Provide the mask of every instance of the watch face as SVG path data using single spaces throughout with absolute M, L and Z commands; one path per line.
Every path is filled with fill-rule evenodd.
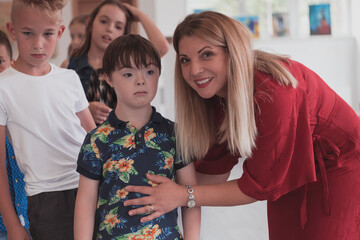
M 192 208 L 195 207 L 195 201 L 193 200 L 189 200 L 187 203 L 188 208 Z

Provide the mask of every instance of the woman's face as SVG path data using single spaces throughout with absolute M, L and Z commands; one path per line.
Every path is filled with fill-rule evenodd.
M 183 36 L 179 42 L 179 60 L 181 67 L 183 77 L 188 84 L 203 98 L 210 98 L 216 95 L 222 97 L 226 97 L 227 93 L 227 55 L 223 48 L 212 44 L 200 38 L 193 36 Z

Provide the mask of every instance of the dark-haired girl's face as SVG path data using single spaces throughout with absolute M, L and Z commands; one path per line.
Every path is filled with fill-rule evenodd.
M 102 6 L 95 18 L 92 27 L 92 32 L 91 41 L 92 47 L 95 47 L 105 52 L 106 47 L 115 39 L 120 36 L 124 35 L 126 23 L 127 19 L 125 14 L 122 9 L 114 5 L 107 4 L 107 5 Z
M 192 36 L 183 36 L 179 42 L 179 60 L 183 77 L 188 84 L 203 98 L 210 98 L 216 95 L 221 97 L 225 97 L 227 93 L 227 67 L 226 60 L 227 56 L 223 48 L 212 44 L 200 38 Z

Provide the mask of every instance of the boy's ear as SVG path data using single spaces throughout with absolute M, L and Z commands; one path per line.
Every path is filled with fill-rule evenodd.
M 64 32 L 65 31 L 65 27 L 66 26 L 62 25 L 59 27 L 57 39 L 59 40 Z
M 13 23 L 11 22 L 7 22 L 6 25 L 7 29 L 12 40 L 16 41 L 16 36 Z
M 111 81 L 111 80 L 108 75 L 104 73 L 103 76 L 106 82 L 112 87 L 113 87 L 113 85 Z

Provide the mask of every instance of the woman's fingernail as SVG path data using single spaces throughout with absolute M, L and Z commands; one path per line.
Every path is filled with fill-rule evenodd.
M 131 216 L 134 214 L 133 211 L 130 211 L 129 214 Z

